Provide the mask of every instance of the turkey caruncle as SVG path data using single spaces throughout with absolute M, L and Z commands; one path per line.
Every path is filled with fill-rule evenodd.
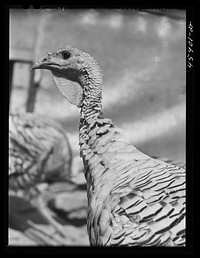
M 102 110 L 102 89 L 103 83 L 101 70 L 93 57 L 87 53 L 71 46 L 67 46 L 53 53 L 48 53 L 46 57 L 34 65 L 32 69 L 47 69 L 51 71 L 55 80 L 57 86 L 60 91 L 67 100 L 80 108 L 80 119 L 79 134 L 80 154 L 83 160 L 85 171 L 85 176 L 87 181 L 88 203 L 88 210 L 87 225 L 90 242 L 91 245 L 112 246 L 185 246 L 185 169 L 152 158 L 136 149 L 124 136 L 118 128 L 113 124 L 111 120 L 103 117 Z

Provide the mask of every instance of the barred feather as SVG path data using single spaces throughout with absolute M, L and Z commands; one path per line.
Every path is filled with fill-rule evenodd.
M 113 245 L 129 245 L 146 246 L 151 245 L 160 246 L 184 246 L 185 242 L 185 223 L 183 219 L 185 215 L 185 205 L 180 200 L 185 200 L 185 170 L 183 169 L 149 157 L 133 147 L 131 152 L 125 150 L 129 149 L 130 143 L 126 143 L 120 150 L 114 149 L 108 144 L 122 142 L 124 137 L 117 132 L 113 132 L 113 124 L 102 127 L 99 118 L 96 123 L 96 135 L 98 132 L 98 127 L 102 131 L 107 130 L 104 134 L 105 141 L 98 141 L 98 134 L 91 147 L 90 142 L 90 131 L 86 128 L 80 136 L 87 134 L 89 137 L 88 141 L 81 145 L 81 153 L 90 176 L 87 176 L 88 183 L 91 187 L 88 188 L 89 202 L 89 228 L 90 240 L 92 245 L 102 244 Z M 84 155 L 83 151 L 86 147 L 90 149 L 91 153 L 89 157 Z M 108 146 L 105 153 L 97 151 L 102 148 Z M 92 226 L 95 231 L 95 238 L 91 233 Z M 95 221 L 97 216 L 100 216 L 101 220 Z M 108 130 L 112 127 L 112 133 Z M 94 137 L 95 133 L 94 131 L 91 136 Z M 94 153 L 99 153 L 95 157 Z
M 16 188 L 25 189 L 34 184 L 41 182 L 54 180 L 54 178 L 66 178 L 70 176 L 71 162 L 72 157 L 71 150 L 68 140 L 61 126 L 49 119 L 45 119 L 37 115 L 26 113 L 22 114 L 10 114 L 9 119 L 9 183 L 11 188 Z

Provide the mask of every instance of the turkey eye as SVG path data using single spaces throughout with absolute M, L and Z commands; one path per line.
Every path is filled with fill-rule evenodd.
M 69 58 L 70 57 L 70 53 L 65 51 L 65 52 L 62 53 L 63 60 L 64 58 L 65 60 Z

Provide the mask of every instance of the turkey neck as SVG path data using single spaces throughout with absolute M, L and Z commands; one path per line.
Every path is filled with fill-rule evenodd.
M 98 122 L 102 119 L 103 119 L 102 108 L 102 101 L 101 103 L 102 95 L 102 83 L 101 85 L 97 84 L 93 85 L 89 84 L 90 85 L 86 86 L 83 94 L 83 100 L 81 106 L 80 116 L 79 135 L 80 154 L 83 159 L 84 165 L 86 170 L 87 170 L 88 164 L 88 154 L 92 155 L 94 150 L 92 146 L 93 141 L 91 139 L 93 136 L 94 141 L 96 140 L 95 135 L 91 135 L 90 132 L 93 129 L 98 126 Z M 86 179 L 87 181 L 87 176 L 85 173 Z M 84 172 L 87 173 L 87 171 Z
M 98 69 L 96 69 L 89 73 L 85 77 L 81 78 L 81 85 L 83 89 L 82 103 L 81 104 L 79 134 L 80 155 L 83 159 L 85 176 L 87 183 L 88 201 L 89 207 L 93 210 L 95 210 L 96 204 L 99 203 L 108 196 L 109 191 L 112 186 L 113 185 L 111 181 L 115 179 L 115 175 L 108 183 L 107 177 L 107 173 L 110 173 L 105 160 L 105 153 L 104 149 L 105 145 L 105 137 L 109 143 L 112 133 L 106 129 L 111 128 L 114 130 L 114 126 L 111 120 L 103 117 L 102 106 L 102 90 L 103 82 L 101 74 Z
M 83 125 L 88 125 L 92 123 L 102 116 L 102 108 L 101 97 L 101 93 L 97 94 L 96 92 L 92 92 L 91 90 L 87 92 L 84 92 L 83 97 L 84 100 L 83 101 L 81 106 L 80 121 L 80 127 L 85 126 Z

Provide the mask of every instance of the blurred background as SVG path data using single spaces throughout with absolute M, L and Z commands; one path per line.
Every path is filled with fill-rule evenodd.
M 185 162 L 186 98 L 186 12 L 182 10 L 158 10 L 106 9 L 66 9 L 62 8 L 48 9 L 10 9 L 10 112 L 32 112 L 54 119 L 63 125 L 66 130 L 75 159 L 79 154 L 78 136 L 79 116 L 79 109 L 68 103 L 58 91 L 50 72 L 43 70 L 34 73 L 30 72 L 31 63 L 39 60 L 45 56 L 47 52 L 52 52 L 67 45 L 73 45 L 93 55 L 100 65 L 104 78 L 103 98 L 104 116 L 111 118 L 118 127 L 122 128 L 131 141 L 138 149 L 151 156 L 160 156 L 166 158 Z M 13 228 L 10 232 L 10 243 L 16 245 L 24 245 L 28 240 Z M 81 234 L 69 244 L 88 245 L 86 228 L 83 224 Z M 77 229 L 69 228 L 69 232 L 73 232 L 74 236 L 78 236 Z

